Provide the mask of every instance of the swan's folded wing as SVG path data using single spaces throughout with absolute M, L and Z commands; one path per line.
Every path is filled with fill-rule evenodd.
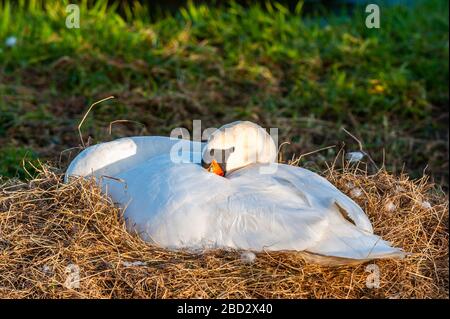
M 316 254 L 353 260 L 367 260 L 377 258 L 401 257 L 406 254 L 400 249 L 391 246 L 390 243 L 373 234 L 370 221 L 359 206 L 325 179 L 314 173 L 304 169 L 285 165 L 278 165 L 277 170 L 269 174 L 261 174 L 258 164 L 233 174 L 229 178 L 244 181 L 251 181 L 255 188 L 254 193 L 258 189 L 267 190 L 268 194 L 255 199 L 254 209 L 264 210 L 271 202 L 275 202 L 280 213 L 275 223 L 279 222 L 283 225 L 290 224 L 284 228 L 276 229 L 281 240 L 286 233 L 286 241 L 279 245 L 299 250 L 304 250 Z M 270 229 L 268 224 L 264 230 L 267 234 Z M 250 200 L 237 200 L 248 204 Z M 284 207 L 285 203 L 289 203 L 293 207 Z M 244 226 L 240 226 L 239 231 L 246 230 Z M 322 224 L 313 218 L 327 222 Z M 305 233 L 305 225 L 310 228 Z M 300 236 L 300 241 L 296 241 L 296 236 Z M 273 187 L 280 190 L 275 192 Z M 322 226 L 326 226 L 323 231 Z
M 347 196 L 340 191 L 326 179 L 306 169 L 280 164 L 276 173 L 276 178 L 285 180 L 290 183 L 309 200 L 314 207 L 321 207 L 325 209 L 330 209 L 332 205 L 337 205 L 342 210 L 349 219 L 351 219 L 358 228 L 373 235 L 373 228 L 369 219 L 360 206 Z
M 239 190 L 222 201 L 216 202 L 212 211 L 212 227 L 218 246 L 225 246 L 251 250 L 303 250 L 317 243 L 323 235 L 328 226 L 328 221 L 321 212 L 316 211 L 298 200 L 287 197 L 285 192 L 270 187 L 265 189 L 253 190 L 249 192 Z
M 165 154 L 154 157 L 132 169 L 123 172 L 117 175 L 120 182 L 106 178 L 101 179 L 103 189 L 120 207 L 124 208 L 124 215 L 130 228 L 140 233 L 144 239 L 165 247 L 179 248 L 184 247 L 198 247 L 208 228 L 207 217 L 212 212 L 208 206 L 201 206 L 213 201 L 216 195 L 227 188 L 226 179 L 209 173 L 199 165 L 191 163 L 177 164 L 172 162 L 170 154 Z

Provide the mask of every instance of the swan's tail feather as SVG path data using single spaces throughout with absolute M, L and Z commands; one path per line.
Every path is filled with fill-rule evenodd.
M 403 258 L 406 254 L 403 250 L 391 246 L 391 244 L 377 236 L 360 229 L 348 221 L 344 219 L 340 213 L 336 211 L 333 215 L 330 224 L 330 229 L 314 246 L 307 249 L 309 252 L 326 256 L 333 256 L 343 258 L 362 260 L 366 260 L 388 258 Z
M 375 238 L 366 239 L 368 238 L 363 239 L 359 238 L 359 240 L 353 238 L 349 241 L 347 241 L 343 244 L 343 239 L 334 237 L 330 240 L 323 241 L 308 250 L 308 252 L 323 256 L 332 256 L 341 259 L 347 259 L 360 262 L 376 259 L 401 258 L 405 257 L 407 254 L 401 249 L 393 247 L 387 242 L 382 240 L 377 236 L 370 235 Z

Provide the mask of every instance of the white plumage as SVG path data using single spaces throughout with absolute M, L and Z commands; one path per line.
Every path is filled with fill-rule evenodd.
M 262 129 L 255 124 L 248 122 L 236 122 L 226 126 L 232 128 L 235 137 L 223 137 L 225 129 L 220 130 L 212 136 L 207 144 L 160 137 L 137 137 L 125 138 L 89 147 L 77 156 L 66 171 L 66 181 L 69 176 L 94 176 L 103 189 L 124 211 L 128 226 L 138 231 L 145 240 L 167 248 L 185 248 L 196 249 L 226 247 L 253 251 L 270 250 L 287 250 L 306 251 L 321 255 L 362 260 L 391 257 L 401 257 L 405 254 L 373 233 L 372 226 L 367 216 L 357 204 L 322 177 L 306 169 L 275 163 L 273 141 L 265 139 L 266 148 L 263 153 L 260 146 L 256 149 L 248 146 L 250 141 L 241 142 L 249 131 Z M 213 147 L 226 149 L 232 146 L 235 150 L 224 165 L 228 174 L 224 177 L 210 173 L 193 160 L 204 157 Z M 248 151 L 259 152 L 255 162 L 238 167 L 238 161 L 248 157 Z M 187 149 L 182 163 L 174 161 L 174 147 Z

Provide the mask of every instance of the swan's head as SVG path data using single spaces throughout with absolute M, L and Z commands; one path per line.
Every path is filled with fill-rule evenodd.
M 268 164 L 275 162 L 277 154 L 276 146 L 271 136 L 263 128 L 256 124 L 248 121 L 238 121 L 223 126 L 211 134 L 205 147 L 202 158 L 202 166 L 219 175 L 223 176 L 228 173 L 251 164 L 256 163 Z

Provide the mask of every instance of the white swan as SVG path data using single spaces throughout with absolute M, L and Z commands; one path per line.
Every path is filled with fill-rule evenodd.
M 206 144 L 162 137 L 131 137 L 91 146 L 79 154 L 70 165 L 66 173 L 66 180 L 71 176 L 95 176 L 104 191 L 123 208 L 128 226 L 137 230 L 144 239 L 166 248 L 199 248 L 226 247 L 258 251 L 263 250 L 289 250 L 304 251 L 321 255 L 361 260 L 404 256 L 403 250 L 393 247 L 374 233 L 368 218 L 360 207 L 321 176 L 302 168 L 275 163 L 277 152 L 274 142 L 264 129 L 254 123 L 238 121 L 225 126 L 213 133 Z M 218 170 L 225 172 L 225 178 L 211 173 L 204 168 L 212 163 L 219 165 Z M 183 163 L 174 159 L 179 152 L 173 150 L 185 150 Z M 203 165 L 199 165 L 200 158 Z

